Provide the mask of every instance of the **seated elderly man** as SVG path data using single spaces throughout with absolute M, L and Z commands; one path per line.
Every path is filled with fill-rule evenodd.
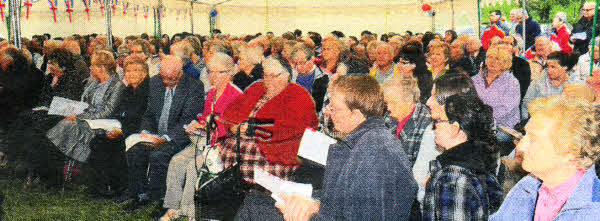
M 539 78 L 544 76 L 544 68 L 546 65 L 546 60 L 549 54 L 553 52 L 552 43 L 548 37 L 543 36 L 536 38 L 535 45 L 535 54 L 527 53 L 526 56 L 529 60 L 528 60 L 530 65 L 531 71 L 531 81 L 534 81 Z
M 525 128 L 526 134 L 517 146 L 518 151 L 523 153 L 522 167 L 531 174 L 522 179 L 510 192 L 497 212 L 490 217 L 490 221 L 511 220 L 597 220 L 600 215 L 600 181 L 597 176 L 594 166 L 600 155 L 600 148 L 598 135 L 600 131 L 600 110 L 583 100 L 566 98 L 559 95 L 534 100 L 530 106 L 531 119 Z
M 398 75 L 399 73 L 396 66 L 393 62 L 394 50 L 389 44 L 381 42 L 376 49 L 376 59 L 374 65 L 371 69 L 369 75 L 373 77 L 377 80 L 380 85 L 383 85 L 387 79 L 394 75 Z
M 454 69 L 459 68 L 466 72 L 471 76 L 476 75 L 475 71 L 480 71 L 478 70 L 473 70 L 473 66 L 474 66 L 472 62 L 466 55 L 466 46 L 463 42 L 459 41 L 454 41 L 454 42 L 450 44 L 450 56 L 449 63 L 450 69 Z
M 190 142 L 189 138 L 185 135 L 183 126 L 193 120 L 203 109 L 204 91 L 202 83 L 184 75 L 182 70 L 183 62 L 180 58 L 173 56 L 167 56 L 162 60 L 160 75 L 150 78 L 150 91 L 148 97 L 148 105 L 141 122 L 142 136 L 146 137 L 152 141 L 151 145 L 137 144 L 127 151 L 129 186 L 128 196 L 131 200 L 125 208 L 124 212 L 132 212 L 151 201 L 159 201 L 164 197 L 166 185 L 166 178 L 169 161 L 175 154 L 179 152 Z M 150 197 L 146 196 L 147 191 L 151 192 Z M 151 133 L 161 137 L 147 135 Z M 147 176 L 148 165 L 151 165 Z M 162 206 L 161 202 L 155 206 Z
M 574 81 L 579 82 L 585 82 L 590 76 L 590 64 L 593 63 L 594 65 L 594 69 L 597 69 L 599 64 L 600 58 L 600 37 L 597 37 L 595 42 L 590 41 L 590 50 L 586 53 L 580 56 L 578 61 L 574 69 L 573 75 Z M 592 43 L 594 43 L 594 50 L 593 61 L 592 63 L 591 52 Z
M 291 65 L 297 74 L 293 76 L 293 81 L 306 89 L 311 94 L 315 104 L 315 109 L 317 113 L 321 111 L 329 80 L 328 75 L 324 74 L 321 69 L 314 64 L 314 51 L 305 45 L 303 44 L 298 44 L 292 49 L 291 56 Z

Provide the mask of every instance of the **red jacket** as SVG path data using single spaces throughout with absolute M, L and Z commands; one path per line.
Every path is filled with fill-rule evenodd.
M 570 44 L 569 39 L 571 34 L 566 25 L 563 25 L 563 26 L 551 34 L 550 39 L 552 41 L 557 43 L 560 47 L 562 52 L 566 54 L 571 54 L 573 50 L 573 46 Z
M 270 163 L 286 165 L 298 165 L 302 164 L 297 160 L 297 154 L 301 138 L 306 128 L 316 128 L 318 124 L 317 116 L 315 110 L 315 105 L 310 94 L 301 86 L 294 83 L 289 83 L 289 85 L 279 94 L 272 98 L 263 105 L 254 116 L 255 119 L 261 121 L 272 121 L 274 126 L 261 127 L 260 129 L 271 133 L 272 137 L 267 141 L 257 140 L 257 145 L 261 154 Z M 223 115 L 224 120 L 237 124 L 247 120 L 256 104 L 265 93 L 264 84 L 262 81 L 258 81 L 246 89 L 244 93 L 228 106 Z
M 488 30 L 484 31 L 484 32 L 481 37 L 482 48 L 486 51 L 489 47 L 490 41 L 493 37 L 498 36 L 501 38 L 504 38 L 506 34 L 499 28 L 495 25 L 492 25 Z

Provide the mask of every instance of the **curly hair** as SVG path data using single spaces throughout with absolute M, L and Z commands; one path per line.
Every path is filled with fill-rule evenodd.
M 554 128 L 549 136 L 552 140 L 559 152 L 573 154 L 577 161 L 578 166 L 585 168 L 591 167 L 600 157 L 600 110 L 584 100 L 576 98 L 569 98 L 559 95 L 554 96 L 539 98 L 532 101 L 529 107 L 529 112 L 532 117 L 542 117 L 546 119 L 552 119 L 551 124 Z

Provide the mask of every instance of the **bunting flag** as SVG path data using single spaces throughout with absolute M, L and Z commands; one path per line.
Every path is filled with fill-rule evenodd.
M 134 9 L 134 17 L 137 19 L 138 14 L 139 10 L 139 5 L 136 5 Z
M 23 3 L 26 7 L 26 18 L 28 21 L 30 12 L 30 7 L 32 7 L 32 3 L 31 0 L 27 0 Z
M 112 0 L 112 4 L 111 7 L 113 12 L 113 16 L 117 15 L 116 14 L 116 9 L 118 2 L 118 0 Z
M 0 1 L 0 16 L 2 17 L 2 21 L 4 21 L 4 9 L 6 6 L 6 1 L 8 0 L 4 0 Z
M 68 12 L 69 22 L 72 23 L 72 16 L 74 0 L 63 0 L 65 1 L 66 9 L 67 14 Z
M 54 11 L 53 12 L 53 19 L 55 23 L 57 22 L 56 11 L 58 8 L 57 9 L 58 1 L 59 0 L 48 0 L 51 7 L 50 6 L 50 10 Z M 2 11 L 2 16 L 4 19 L 3 13 Z
M 178 10 L 177 9 L 176 17 L 176 21 L 179 21 L 180 13 L 182 11 Z
M 106 3 L 107 0 L 99 0 L 99 2 L 100 8 L 99 6 L 102 16 L 104 16 L 104 11 Z
M 86 11 L 88 21 L 90 20 L 90 16 L 89 14 L 92 2 L 90 1 L 92 0 L 83 0 L 83 1 L 85 8 L 85 13 Z
M 144 18 L 147 20 L 149 13 L 149 6 L 145 6 L 144 13 Z
M 127 14 L 128 6 L 129 8 L 129 4 L 128 2 L 124 2 L 122 3 L 123 7 L 123 15 L 126 15 Z

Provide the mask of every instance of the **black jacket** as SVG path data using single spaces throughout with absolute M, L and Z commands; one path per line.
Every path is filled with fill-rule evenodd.
M 250 85 L 256 81 L 262 79 L 263 79 L 263 68 L 261 64 L 256 64 L 249 75 L 242 71 L 238 72 L 237 74 L 233 76 L 232 81 L 234 85 L 235 85 L 243 91 Z
M 586 39 L 584 40 L 575 40 L 574 45 L 574 51 L 576 51 L 580 53 L 580 54 L 584 54 L 588 52 L 589 48 L 589 44 L 590 40 L 592 37 L 593 19 L 588 21 L 585 17 L 581 17 L 580 19 L 574 27 L 573 31 L 571 33 L 575 34 L 576 33 L 586 32 Z M 600 22 L 598 22 L 595 31 L 595 36 L 598 36 L 600 33 Z
M 512 73 L 519 82 L 520 88 L 521 98 L 521 102 L 529 86 L 531 82 L 531 72 L 529 64 L 527 61 L 519 57 L 513 55 L 511 71 Z
M 451 62 L 453 61 L 449 62 L 449 65 L 450 69 L 461 69 L 466 72 L 467 72 L 469 76 L 473 76 L 477 74 L 474 69 L 474 64 L 467 56 L 463 56 L 462 58 L 457 61 Z
M 127 137 L 132 134 L 139 132 L 142 117 L 147 107 L 148 94 L 149 90 L 149 79 L 146 79 L 135 89 L 131 86 L 126 87 L 123 92 L 121 96 L 121 101 L 118 106 L 114 113 L 114 118 L 120 121 L 122 125 L 123 137 Z

